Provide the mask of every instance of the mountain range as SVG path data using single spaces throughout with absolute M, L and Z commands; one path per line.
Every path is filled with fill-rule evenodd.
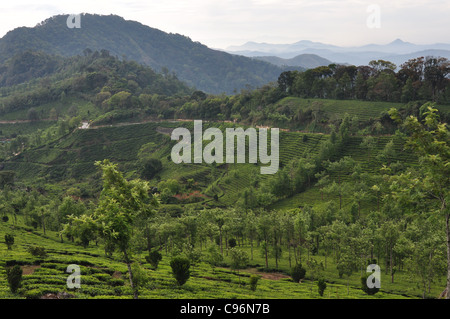
M 86 50 L 96 51 L 107 50 L 111 54 L 123 59 L 133 60 L 139 63 L 149 66 L 158 72 L 163 71 L 173 73 L 188 85 L 205 92 L 218 94 L 225 93 L 229 94 L 247 87 L 259 87 L 278 79 L 279 74 L 285 70 L 281 67 L 264 61 L 211 49 L 204 45 L 180 34 L 167 33 L 134 21 L 126 20 L 120 16 L 112 15 L 82 14 L 80 18 L 80 28 L 69 28 L 67 24 L 68 15 L 57 15 L 47 19 L 32 28 L 26 27 L 20 27 L 8 32 L 5 36 L 0 39 L 0 64 L 29 50 L 34 51 L 41 51 L 48 54 L 64 56 L 84 55 Z
M 228 53 L 239 54 L 250 57 L 275 56 L 281 58 L 288 59 L 305 54 L 314 54 L 335 63 L 358 65 L 366 65 L 372 60 L 376 60 L 381 59 L 390 61 L 394 63 L 398 66 L 410 59 L 422 56 L 440 56 L 450 59 L 450 44 L 443 43 L 439 43 L 427 45 L 421 45 L 403 41 L 400 38 L 387 44 L 371 44 L 360 46 L 344 47 L 305 40 L 290 44 L 279 44 L 248 42 L 239 46 L 231 46 L 225 49 Z

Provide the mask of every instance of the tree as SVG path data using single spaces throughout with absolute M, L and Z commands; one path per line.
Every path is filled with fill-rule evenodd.
M 412 80 L 410 79 L 412 78 L 408 78 L 405 84 L 402 89 L 401 101 L 402 103 L 406 103 L 414 100 L 415 94 L 415 93 Z
M 11 250 L 14 243 L 14 236 L 10 234 L 5 234 L 5 243 L 7 246 L 8 250 Z
M 119 108 L 123 109 L 129 107 L 131 98 L 131 93 L 124 91 L 120 91 L 109 98 L 107 103 L 108 103 L 110 107 L 115 108 Z
M 127 181 L 122 174 L 117 168 L 117 164 L 114 164 L 107 160 L 95 162 L 102 171 L 103 187 L 101 192 L 99 202 L 94 214 L 94 218 L 98 223 L 100 236 L 104 239 L 107 244 L 111 244 L 117 246 L 124 257 L 124 261 L 127 265 L 129 274 L 131 288 L 134 292 L 134 297 L 138 299 L 137 292 L 134 288 L 132 269 L 131 270 L 130 242 L 133 232 L 133 223 L 137 215 L 148 215 L 153 213 L 153 208 L 157 206 L 156 200 L 149 194 L 150 188 L 147 182 L 137 180 Z
M 176 280 L 178 285 L 181 286 L 185 284 L 190 277 L 190 260 L 185 257 L 181 257 L 180 256 L 173 258 L 170 262 L 170 266 L 172 270 L 172 274 L 175 279 Z
M 14 265 L 16 266 L 6 268 L 6 271 L 7 279 L 10 289 L 12 293 L 16 293 L 18 289 L 21 285 L 23 271 L 19 265 Z
M 424 64 L 424 80 L 430 85 L 432 93 L 432 97 L 433 101 L 437 101 L 440 95 L 444 89 L 449 80 L 447 77 L 450 72 L 450 62 L 445 58 L 441 57 L 437 58 L 433 57 L 426 57 Z
M 139 293 L 139 290 L 146 286 L 148 284 L 149 280 L 148 274 L 146 273 L 145 269 L 141 267 L 138 263 L 133 263 L 132 267 L 133 277 L 133 287 L 134 293 L 137 297 Z
M 379 288 L 375 287 L 369 288 L 367 284 L 367 280 L 371 274 L 372 273 L 364 273 L 361 277 L 361 288 L 365 293 L 369 295 L 373 295 L 377 293 L 379 290 Z
M 157 250 L 153 250 L 151 251 L 150 251 L 148 256 L 146 256 L 146 260 L 151 264 L 154 270 L 156 270 L 160 261 L 162 260 L 162 256 L 160 252 Z
M 392 119 L 403 126 L 409 134 L 406 145 L 410 149 L 418 156 L 420 165 L 414 168 L 414 170 L 407 173 L 403 173 L 392 177 L 392 182 L 396 183 L 391 188 L 394 198 L 420 204 L 424 201 L 428 203 L 423 208 L 423 210 L 445 219 L 446 244 L 447 248 L 447 289 L 446 298 L 450 300 L 450 208 L 447 203 L 450 199 L 450 167 L 449 163 L 450 157 L 450 134 L 446 123 L 439 122 L 438 110 L 434 107 L 434 103 L 428 103 L 428 111 L 424 113 L 425 117 L 422 123 L 416 117 L 410 116 L 406 120 L 402 120 L 399 113 L 396 109 L 391 109 L 389 113 Z
M 98 231 L 98 226 L 96 222 L 93 217 L 85 214 L 80 216 L 69 216 L 69 223 L 65 227 L 62 232 L 64 234 L 70 237 L 78 238 L 85 249 L 89 246 L 89 242 L 96 239 Z
M 269 241 L 272 235 L 272 217 L 270 213 L 269 212 L 265 212 L 259 216 L 257 223 L 257 229 L 259 236 L 259 237 L 264 241 L 260 244 L 261 250 L 265 258 L 265 267 L 268 268 L 269 243 Z
M 303 268 L 302 264 L 296 264 L 291 270 L 291 276 L 294 282 L 299 283 L 300 281 L 301 280 L 305 278 L 306 272 L 305 268 Z
M 318 292 L 320 296 L 323 296 L 325 290 L 327 286 L 327 285 L 324 279 L 322 278 L 320 278 L 317 283 L 318 288 Z
M 240 286 L 240 282 L 239 269 L 247 268 L 248 261 L 249 259 L 247 253 L 244 251 L 236 248 L 232 248 L 230 251 L 231 261 L 230 265 L 231 269 L 236 270 L 238 271 L 239 284 Z
M 251 275 L 249 280 L 250 288 L 252 291 L 256 291 L 257 286 L 258 282 L 261 277 L 260 275 Z
M 292 86 L 297 72 L 293 71 L 284 71 L 286 72 L 282 72 L 278 78 L 278 88 L 279 88 L 281 92 L 290 94 L 291 92 L 291 88 Z
M 213 245 L 209 246 L 206 257 L 206 262 L 209 263 L 212 268 L 212 269 L 214 273 L 215 267 L 216 267 L 220 265 L 223 261 L 223 257 L 216 245 Z
M 349 252 L 345 252 L 340 255 L 336 268 L 337 268 L 339 275 L 341 279 L 344 275 L 347 276 L 347 291 L 349 294 L 349 279 L 354 270 L 358 268 L 356 267 L 355 263 L 355 259 Z

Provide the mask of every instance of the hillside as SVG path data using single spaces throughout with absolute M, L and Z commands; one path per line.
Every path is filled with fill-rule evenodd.
M 254 89 L 247 87 L 234 95 L 208 94 L 188 85 L 167 69 L 159 71 L 129 58 L 120 58 L 107 49 L 83 50 L 81 55 L 67 56 L 57 44 L 55 51 L 20 50 L 22 42 L 8 41 L 18 50 L 0 65 L 0 298 L 73 298 L 84 299 L 149 298 L 343 299 L 439 298 L 446 285 L 446 237 L 449 233 L 444 215 L 450 175 L 447 125 L 450 114 L 449 62 L 444 59 L 414 60 L 396 73 L 390 62 L 378 61 L 367 66 L 328 65 L 302 71 L 286 71 L 277 75 L 277 81 Z M 243 155 L 244 164 L 230 161 L 193 162 L 198 152 L 219 158 L 229 149 L 219 141 L 231 129 L 255 129 L 243 143 L 245 153 L 233 146 L 229 154 Z M 57 36 L 64 19 L 60 15 L 32 29 L 15 30 L 16 34 L 35 33 L 35 45 L 49 45 L 40 28 Z M 107 28 L 125 23 L 128 36 L 118 35 L 125 47 L 133 28 L 141 28 L 145 39 L 148 29 L 117 17 L 82 16 Z M 174 163 L 172 150 L 185 144 L 171 139 L 172 130 L 182 131 L 183 141 L 201 133 L 202 140 L 182 148 L 183 157 L 190 163 Z M 80 265 L 82 285 L 78 287 L 67 286 L 67 266 Z M 367 265 L 379 266 L 382 286 L 369 288 Z M 169 57 L 180 37 L 153 30 L 152 38 L 174 39 L 166 48 Z M 261 168 L 276 162 L 276 169 L 262 175 Z M 21 285 L 14 286 L 13 272 L 22 273 Z M 202 132 L 194 128 L 194 120 L 202 120 Z M 257 162 L 249 161 L 252 150 L 258 154 Z M 274 129 L 279 128 L 279 140 L 272 140 Z M 187 59 L 186 70 L 197 62 Z M 213 132 L 213 141 L 202 135 Z M 261 129 L 271 128 L 267 137 Z M 240 71 L 255 76 L 248 68 Z M 87 32 L 86 39 L 96 39 Z
M 163 68 L 167 68 L 170 73 L 174 72 L 178 78 L 186 82 L 188 86 L 192 86 L 209 93 L 225 93 L 230 94 L 235 91 L 239 91 L 249 85 L 253 87 L 259 87 L 271 81 L 275 81 L 283 69 L 272 64 L 211 49 L 180 34 L 169 34 L 133 21 L 129 21 L 117 16 L 111 15 L 107 16 L 87 14 L 82 14 L 81 19 L 81 28 L 68 28 L 66 24 L 67 15 L 60 15 L 49 18 L 33 28 L 21 27 L 8 32 L 0 41 L 0 63 L 28 50 L 45 52 L 54 55 L 70 56 L 81 55 L 88 50 L 95 51 L 108 50 L 111 55 L 145 64 L 158 72 Z

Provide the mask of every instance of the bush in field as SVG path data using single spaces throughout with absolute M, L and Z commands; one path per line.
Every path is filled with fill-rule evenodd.
M 180 286 L 184 285 L 190 277 L 190 260 L 184 257 L 176 257 L 171 260 L 170 265 L 172 269 L 172 273 L 177 282 Z
M 149 263 L 150 263 L 154 270 L 156 270 L 160 261 L 162 260 L 162 256 L 160 252 L 156 250 L 152 250 L 149 254 L 149 255 L 145 257 L 146 261 Z
M 14 243 L 14 236 L 10 234 L 5 234 L 5 243 L 7 246 L 8 250 L 11 250 Z
M 251 275 L 250 278 L 250 289 L 253 291 L 255 291 L 257 287 L 258 282 L 261 277 L 262 276 L 256 275 Z
M 367 280 L 371 273 L 366 273 L 361 276 L 361 287 L 364 292 L 369 295 L 375 295 L 379 290 L 379 288 L 373 287 L 374 288 L 369 288 L 367 284 Z
M 134 292 L 137 296 L 138 295 L 141 289 L 145 287 L 148 283 L 149 282 L 149 278 L 144 268 L 142 268 L 139 264 L 135 263 L 133 263 L 132 268 L 133 280 L 134 288 Z
M 10 289 L 12 293 L 16 293 L 18 289 L 21 285 L 22 277 L 23 272 L 19 265 L 16 265 L 12 267 L 8 267 L 6 270 L 7 279 Z
M 322 278 L 320 279 L 319 279 L 317 283 L 318 287 L 318 292 L 320 296 L 323 296 L 325 290 L 327 286 L 327 285 L 324 279 Z
M 306 271 L 301 264 L 298 264 L 291 268 L 291 276 L 294 282 L 298 283 L 301 279 L 305 278 L 306 272 Z
M 44 258 L 48 255 L 43 247 L 35 246 L 31 246 L 27 249 L 29 253 L 36 257 L 39 257 Z

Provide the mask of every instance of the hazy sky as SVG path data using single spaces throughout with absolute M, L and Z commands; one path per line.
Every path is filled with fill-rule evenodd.
M 134 20 L 166 32 L 179 33 L 214 48 L 225 48 L 230 45 L 239 45 L 248 41 L 278 43 L 291 43 L 303 40 L 309 40 L 344 46 L 361 45 L 372 43 L 384 44 L 399 38 L 405 41 L 421 44 L 429 44 L 439 42 L 450 43 L 450 0 L 376 0 L 372 1 L 358 0 L 150 0 L 146 1 L 142 0 L 74 0 L 70 1 L 56 0 L 19 0 L 9 1 L 1 0 L 0 5 L 0 37 L 16 27 L 25 26 L 32 27 L 49 17 L 58 14 L 94 13 L 101 14 L 117 14 L 129 20 Z M 376 12 L 367 10 L 372 3 L 380 9 L 379 20 L 371 20 Z M 379 28 L 370 28 L 367 23 L 368 18 L 372 21 L 380 21 Z

